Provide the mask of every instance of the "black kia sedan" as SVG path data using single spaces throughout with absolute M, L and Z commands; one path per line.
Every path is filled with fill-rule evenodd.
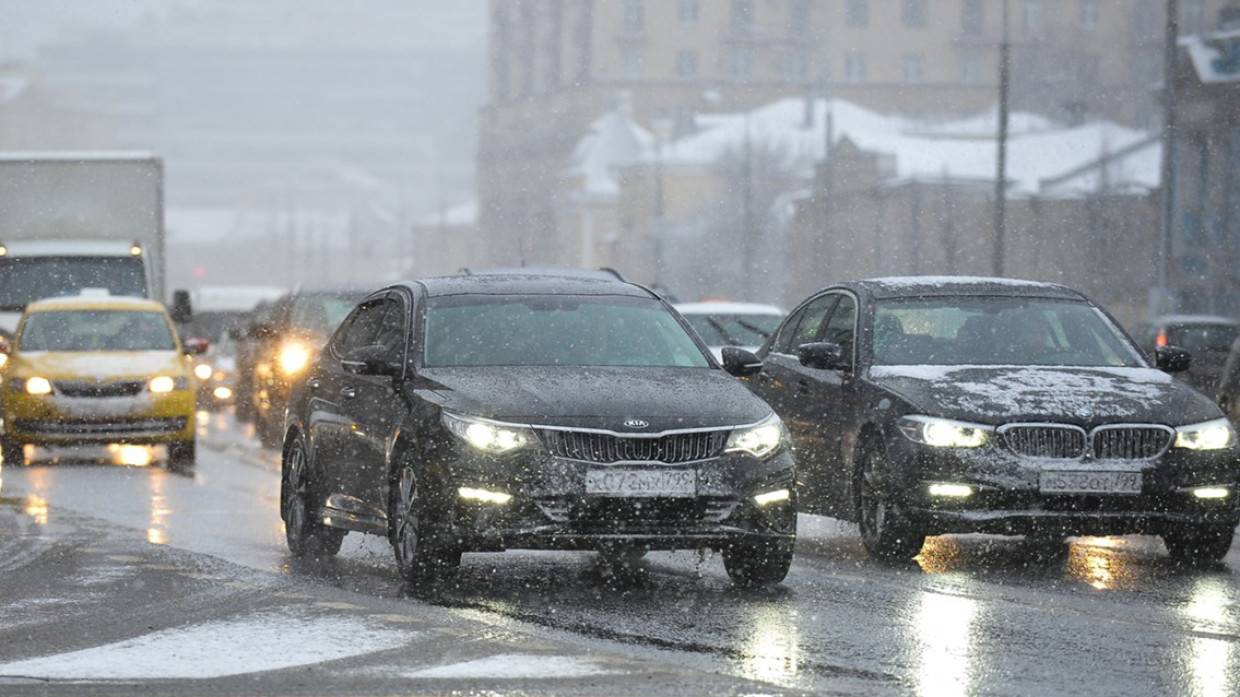
M 865 548 L 877 558 L 912 558 L 928 535 L 961 532 L 1025 535 L 1061 548 L 1065 535 L 1160 534 L 1172 556 L 1187 560 L 1218 560 L 1228 552 L 1240 513 L 1237 504 L 1240 465 L 1235 434 L 1214 402 L 1166 373 L 1185 369 L 1191 357 L 1174 347 L 1158 348 L 1155 369 L 1109 315 L 1076 291 L 1057 285 L 994 279 L 912 277 L 871 280 L 828 287 L 800 304 L 756 356 L 730 348 L 724 364 L 749 366 L 751 389 L 770 403 L 789 428 L 799 464 L 802 508 L 858 522 Z
M 347 530 L 388 536 L 401 574 L 408 580 L 426 579 L 460 562 L 461 553 L 521 548 L 599 551 L 616 563 L 631 563 L 648 549 L 719 549 L 728 574 L 739 585 L 781 582 L 791 564 L 796 520 L 793 460 L 783 424 L 767 405 L 722 371 L 681 317 L 653 292 L 617 279 L 547 275 L 462 275 L 391 286 L 368 297 L 344 320 L 292 395 L 285 428 L 281 509 L 292 554 L 335 554 Z

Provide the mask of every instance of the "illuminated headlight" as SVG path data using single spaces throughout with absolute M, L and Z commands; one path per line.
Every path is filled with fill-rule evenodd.
M 954 483 L 933 483 L 928 486 L 928 492 L 931 496 L 941 498 L 967 498 L 973 494 L 973 488 L 969 485 Z
M 286 375 L 293 375 L 305 369 L 311 359 L 311 350 L 307 346 L 296 343 L 290 343 L 281 348 L 278 358 L 278 362 L 281 372 Z
M 1197 487 L 1192 492 L 1196 498 L 1201 499 L 1213 500 L 1224 499 L 1228 497 L 1230 493 L 1228 488 L 1224 487 Z
M 510 494 L 478 488 L 468 487 L 460 487 L 458 490 L 458 496 L 462 499 L 467 501 L 499 505 L 505 505 L 513 498 Z
M 0 353 L 0 370 L 7 364 L 8 360 L 8 354 Z
M 52 391 L 52 385 L 48 379 L 36 376 L 24 379 L 24 390 L 27 394 L 34 395 L 49 395 Z
M 200 363 L 194 367 L 194 373 L 197 378 L 204 381 L 210 379 L 213 373 L 212 367 L 208 364 L 204 363 Z
M 1232 445 L 1235 437 L 1234 431 L 1228 420 L 1224 418 L 1180 427 L 1176 428 L 1175 448 L 1204 451 L 1225 449 Z
M 784 488 L 770 491 L 753 496 L 754 501 L 758 506 L 763 507 L 776 503 L 787 501 L 791 498 L 791 493 L 789 489 Z
M 734 430 L 730 435 L 726 444 L 725 451 L 730 452 L 744 452 L 758 458 L 763 458 L 777 451 L 787 440 L 787 432 L 782 422 L 777 415 L 773 414 L 756 425 Z
M 221 400 L 227 400 L 232 398 L 233 392 L 231 388 L 222 385 L 214 388 L 213 393 L 214 398 Z
M 445 426 L 454 434 L 476 449 L 488 453 L 501 454 L 517 450 L 528 446 L 534 442 L 535 438 L 532 432 L 522 427 L 460 416 L 444 412 L 442 419 Z
M 187 382 L 185 378 L 175 378 L 168 376 L 159 376 L 150 380 L 148 384 L 148 388 L 150 392 L 158 394 L 168 393 L 174 390 L 187 388 Z
M 991 428 L 982 425 L 924 416 L 908 416 L 901 419 L 898 424 L 900 430 L 910 441 L 933 447 L 956 448 L 975 448 L 983 446 L 988 442 Z

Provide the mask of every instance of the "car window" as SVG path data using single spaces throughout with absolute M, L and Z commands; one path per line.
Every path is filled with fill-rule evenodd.
M 406 313 L 404 304 L 393 297 L 385 302 L 386 310 L 379 322 L 376 334 L 371 343 L 383 346 L 389 358 L 396 359 L 402 358 L 403 346 L 405 335 L 405 321 Z
M 31 313 L 26 319 L 19 338 L 19 348 L 24 351 L 60 351 L 75 352 L 98 351 L 171 351 L 177 348 L 168 321 L 162 312 L 142 311 L 91 310 L 87 311 L 52 311 Z
M 347 324 L 343 327 L 333 343 L 333 349 L 338 356 L 343 358 L 358 348 L 373 344 L 391 302 L 385 299 L 380 299 L 363 305 L 347 318 Z
M 1229 350 L 1232 344 L 1240 333 L 1240 328 L 1234 325 L 1220 324 L 1196 323 L 1198 324 L 1184 324 L 1168 326 L 1165 330 L 1166 344 L 1198 352 L 1225 352 Z
M 800 345 L 812 342 L 817 338 L 819 328 L 828 311 L 839 295 L 835 293 L 830 293 L 812 301 L 799 312 L 799 317 L 788 323 L 780 336 L 779 346 L 777 350 L 783 353 L 792 353 Z
M 766 341 L 777 327 L 780 321 L 780 316 L 765 314 L 686 314 L 685 318 L 705 342 L 711 346 L 759 346 Z
M 856 320 L 856 301 L 849 295 L 840 295 L 840 300 L 833 310 L 823 332 L 822 341 L 838 344 L 842 347 L 844 355 L 851 357 L 853 351 Z

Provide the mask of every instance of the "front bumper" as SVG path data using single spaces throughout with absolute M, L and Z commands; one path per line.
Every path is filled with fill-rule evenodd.
M 459 444 L 452 444 L 451 456 L 440 461 L 438 482 L 444 500 L 442 537 L 465 550 L 498 551 L 508 548 L 586 550 L 621 544 L 649 549 L 717 549 L 743 541 L 793 541 L 796 527 L 795 467 L 788 449 L 762 460 L 735 453 L 684 465 L 642 463 L 598 464 L 556 458 L 542 452 L 498 459 L 476 453 Z M 584 488 L 587 470 L 608 467 L 697 470 L 697 495 L 681 497 L 624 497 L 589 495 Z M 490 504 L 463 500 L 456 495 L 459 486 L 511 493 L 512 499 L 505 504 Z M 752 496 L 779 489 L 789 489 L 789 500 L 758 506 Z
M 19 443 L 48 446 L 122 443 L 131 444 L 157 444 L 193 440 L 195 431 L 195 392 L 191 390 L 178 390 L 157 396 L 146 392 L 132 397 L 67 397 L 57 394 L 41 396 L 9 393 L 5 395 L 4 408 L 5 436 Z

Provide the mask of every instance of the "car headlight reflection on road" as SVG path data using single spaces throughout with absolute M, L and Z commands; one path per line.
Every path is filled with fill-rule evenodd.
M 744 452 L 758 458 L 766 457 L 779 449 L 786 440 L 786 431 L 784 425 L 777 415 L 773 414 L 756 425 L 735 430 L 730 434 L 725 448 L 726 452 Z
M 535 439 L 531 431 L 522 427 L 460 416 L 443 412 L 443 423 L 450 431 L 473 447 L 484 452 L 502 454 L 523 448 L 533 443 Z
M 285 375 L 293 375 L 305 369 L 311 359 L 311 350 L 305 345 L 298 343 L 289 343 L 282 347 L 278 356 L 278 362 L 281 372 Z
M 37 376 L 25 379 L 24 384 L 24 389 L 27 394 L 34 395 L 49 395 L 52 391 L 52 386 L 48 379 Z
M 901 432 L 911 441 L 932 447 L 973 448 L 981 447 L 988 442 L 991 429 L 987 426 L 933 417 L 915 415 L 902 418 L 898 425 Z
M 1226 418 L 1222 418 L 1201 423 L 1183 426 L 1176 429 L 1175 447 L 1192 450 L 1221 450 L 1229 447 L 1233 443 L 1235 435 L 1232 427 Z
M 194 373 L 197 378 L 204 381 L 210 379 L 213 373 L 212 367 L 208 364 L 204 363 L 200 363 L 194 367 Z

